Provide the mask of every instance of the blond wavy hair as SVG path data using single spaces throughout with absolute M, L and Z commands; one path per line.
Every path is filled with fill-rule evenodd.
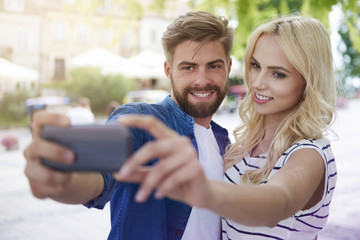
M 250 87 L 249 82 L 251 64 L 251 60 L 257 41 L 262 34 L 267 33 L 277 36 L 280 45 L 289 61 L 302 76 L 306 84 L 302 99 L 297 108 L 286 117 L 278 127 L 272 140 L 268 154 L 268 159 L 263 168 L 251 171 L 247 171 L 242 177 L 243 182 L 258 184 L 266 180 L 279 157 L 293 144 L 302 139 L 317 139 L 322 138 L 325 133 L 329 128 L 335 116 L 335 106 L 336 90 L 333 66 L 333 59 L 329 34 L 326 28 L 316 19 L 303 17 L 297 14 L 281 17 L 259 26 L 251 35 L 245 54 L 245 84 L 249 93 L 242 102 L 239 109 L 239 113 L 241 120 L 241 124 L 234 130 L 234 134 L 236 142 L 229 147 L 225 157 L 225 170 L 241 161 L 260 141 L 265 133 L 264 125 L 266 116 L 258 114 L 254 109 L 253 91 Z

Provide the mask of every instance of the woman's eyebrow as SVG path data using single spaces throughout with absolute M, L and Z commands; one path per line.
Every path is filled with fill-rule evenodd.
M 279 66 L 269 66 L 266 68 L 274 70 L 282 70 L 288 73 L 290 73 L 290 71 L 283 67 Z M 259 65 L 258 61 L 253 57 L 250 58 L 255 62 L 255 63 Z

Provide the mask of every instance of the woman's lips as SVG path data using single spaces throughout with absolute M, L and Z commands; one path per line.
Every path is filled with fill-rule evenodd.
M 254 100 L 255 102 L 260 104 L 264 104 L 272 100 L 273 99 L 272 97 L 268 97 L 263 95 L 261 95 L 257 93 L 255 93 L 254 96 Z

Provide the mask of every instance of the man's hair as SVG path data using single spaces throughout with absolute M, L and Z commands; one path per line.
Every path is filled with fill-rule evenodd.
M 190 12 L 175 19 L 173 23 L 169 25 L 167 29 L 164 33 L 162 39 L 162 44 L 167 62 L 171 65 L 173 60 L 173 56 L 176 46 L 184 41 L 188 40 L 201 43 L 200 46 L 210 41 L 220 40 L 224 48 L 227 57 L 229 60 L 233 44 L 233 40 L 234 36 L 233 29 L 228 26 L 228 20 L 224 17 L 218 17 L 212 14 L 205 12 L 198 11 L 196 12 Z

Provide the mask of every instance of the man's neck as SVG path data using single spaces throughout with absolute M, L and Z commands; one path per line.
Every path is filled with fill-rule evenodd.
M 206 128 L 209 128 L 210 127 L 210 123 L 212 118 L 212 116 L 205 118 L 194 118 L 195 122 L 200 125 Z

